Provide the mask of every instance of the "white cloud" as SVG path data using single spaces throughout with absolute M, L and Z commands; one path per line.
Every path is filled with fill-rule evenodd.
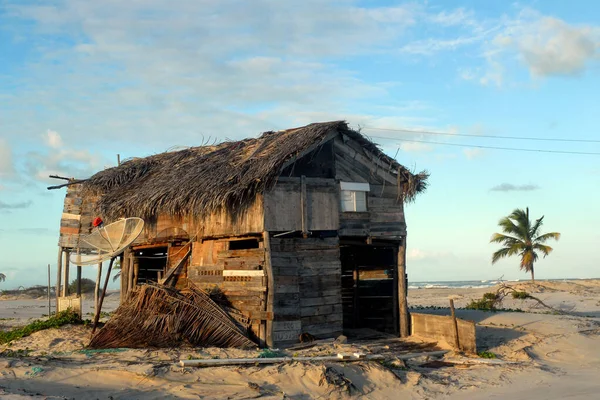
M 353 123 L 381 118 L 419 117 L 431 110 L 383 110 L 384 105 L 395 107 L 392 91 L 402 82 L 365 82 L 342 61 L 352 57 L 388 57 L 414 39 L 406 31 L 419 24 L 460 27 L 474 18 L 471 12 L 462 9 L 431 13 L 427 6 L 410 3 L 387 7 L 363 6 L 356 0 L 308 1 L 294 3 L 259 0 L 248 3 L 211 0 L 202 2 L 150 0 L 142 2 L 68 0 L 52 5 L 30 5 L 15 0 L 7 8 L 15 24 L 31 22 L 28 39 L 39 44 L 43 62 L 30 64 L 23 87 L 6 106 L 13 107 L 14 122 L 6 128 L 17 135 L 26 132 L 39 132 L 42 124 L 59 132 L 63 143 L 91 145 L 101 138 L 105 144 L 112 139 L 125 146 L 144 138 L 142 145 L 195 144 L 200 136 L 240 138 L 266 130 L 287 128 L 294 125 L 298 115 L 322 114 L 322 120 L 339 116 Z M 36 120 L 27 119 L 22 110 L 31 109 L 32 104 L 50 111 Z M 450 38 L 445 46 L 456 46 L 475 28 L 469 27 L 458 39 Z
M 61 147 L 62 147 L 62 139 L 58 132 L 51 130 L 47 130 L 46 134 L 44 137 L 46 143 L 52 148 L 57 149 Z
M 428 144 L 417 142 L 402 142 L 400 145 L 400 149 L 407 152 L 424 152 L 433 150 L 432 146 Z
M 485 152 L 483 149 L 475 148 L 467 148 L 469 149 L 464 149 L 463 152 L 467 159 L 471 160 L 482 156 Z
M 452 252 L 444 251 L 433 251 L 425 250 L 418 248 L 411 248 L 407 254 L 407 260 L 416 261 L 422 261 L 435 262 L 444 259 L 453 258 L 456 256 Z
M 48 130 L 44 136 L 46 147 L 41 150 L 31 151 L 24 155 L 24 159 L 25 169 L 30 178 L 44 182 L 51 182 L 48 175 L 55 175 L 78 178 L 86 178 L 99 170 L 102 166 L 104 160 L 99 154 L 93 153 L 86 149 L 79 149 L 64 145 L 61 136 L 58 132 L 52 130 Z
M 537 184 L 524 184 L 520 185 L 508 183 L 502 183 L 491 188 L 490 191 L 510 192 L 513 191 L 533 191 L 541 189 Z
M 516 49 L 520 58 L 529 69 L 532 76 L 575 75 L 582 73 L 590 62 L 598 58 L 598 51 L 600 47 L 600 30 L 596 27 L 583 26 L 579 27 L 570 25 L 564 21 L 553 17 L 542 17 L 535 21 L 527 21 L 521 26 L 514 27 L 512 31 L 496 37 L 496 44 L 500 47 Z

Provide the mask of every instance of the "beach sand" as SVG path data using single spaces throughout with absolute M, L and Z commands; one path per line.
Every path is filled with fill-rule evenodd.
M 527 312 L 487 312 L 457 309 L 457 317 L 476 321 L 478 350 L 492 352 L 505 363 L 498 365 L 475 364 L 442 366 L 427 363 L 428 359 L 418 358 L 407 362 L 406 368 L 395 369 L 377 362 L 335 363 L 294 363 L 264 366 L 239 366 L 182 369 L 177 363 L 182 358 L 209 358 L 256 357 L 260 350 L 215 349 L 125 349 L 109 352 L 89 352 L 84 349 L 90 334 L 89 326 L 70 326 L 38 332 L 0 348 L 0 399 L 44 399 L 250 399 L 330 399 L 354 398 L 375 399 L 487 399 L 492 398 L 531 399 L 597 399 L 600 387 L 600 280 L 579 280 L 562 282 L 512 283 L 517 289 L 527 291 L 564 314 L 556 314 L 530 300 L 506 299 L 502 306 Z M 406 341 L 387 339 L 320 345 L 309 349 L 287 352 L 291 356 L 335 355 L 340 352 L 354 352 L 394 354 L 394 352 L 436 348 L 428 341 L 417 337 Z M 448 315 L 447 304 L 450 295 L 458 308 L 494 289 L 421 289 L 409 291 L 409 305 L 419 312 Z M 24 324 L 31 318 L 47 313 L 47 299 L 14 299 L 0 301 L 0 330 Z M 118 305 L 118 293 L 112 293 L 107 299 L 105 310 L 109 311 Z M 463 362 L 464 356 L 450 352 L 442 360 Z M 344 376 L 351 385 L 340 380 L 323 379 L 327 376 Z M 85 301 L 84 314 L 90 311 L 91 301 Z M 438 348 L 448 347 L 440 342 Z

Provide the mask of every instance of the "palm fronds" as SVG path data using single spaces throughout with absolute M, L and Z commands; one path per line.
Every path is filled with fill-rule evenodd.
M 429 174 L 425 171 L 415 174 L 381 151 L 377 145 L 358 132 L 350 129 L 344 120 L 312 124 L 299 128 L 276 132 L 267 132 L 256 138 L 221 143 L 216 145 L 193 147 L 187 149 L 162 153 L 143 158 L 137 158 L 125 161 L 119 166 L 100 171 L 83 183 L 85 195 L 94 200 L 98 199 L 96 211 L 108 220 L 134 215 L 147 219 L 155 218 L 159 213 L 184 216 L 206 216 L 219 209 L 225 207 L 233 213 L 241 211 L 253 203 L 256 195 L 272 188 L 285 166 L 302 157 L 307 149 L 320 146 L 335 132 L 355 141 L 372 155 L 390 166 L 389 173 L 397 176 L 400 197 L 409 202 L 426 189 Z
M 521 259 L 520 268 L 532 274 L 532 280 L 534 276 L 533 272 L 534 264 L 538 259 L 538 252 L 542 253 L 545 258 L 553 249 L 549 246 L 542 244 L 551 239 L 558 240 L 560 237 L 560 233 L 556 232 L 541 234 L 539 232 L 543 224 L 544 216 L 536 220 L 532 226 L 529 216 L 529 209 L 516 209 L 507 217 L 502 218 L 499 222 L 499 225 L 505 234 L 498 233 L 494 233 L 490 239 L 490 243 L 497 243 L 505 246 L 492 254 L 492 265 L 501 259 L 510 256 L 519 255 Z
M 207 293 L 195 287 L 179 291 L 170 287 L 159 285 L 142 285 L 134 288 L 126 299 L 103 328 L 96 333 L 89 344 L 89 348 L 118 348 L 173 347 L 182 345 L 251 348 L 257 346 L 247 336 L 239 322 L 235 321 L 227 312 L 213 301 Z

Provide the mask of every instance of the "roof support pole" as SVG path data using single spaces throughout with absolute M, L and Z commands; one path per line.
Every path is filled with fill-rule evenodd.
M 272 264 L 271 263 L 271 248 L 269 232 L 265 231 L 263 234 L 263 242 L 265 250 L 265 263 L 264 268 L 267 275 L 267 292 L 266 311 L 272 313 L 274 306 L 274 299 L 275 287 Z M 270 319 L 266 321 L 266 326 L 265 339 L 267 347 L 273 347 L 273 337 L 272 333 L 273 331 L 272 320 Z
M 97 275 L 94 294 L 94 308 L 97 309 L 99 304 L 100 290 L 101 281 L 102 273 L 102 267 L 103 265 L 101 261 L 98 265 Z
M 56 289 L 55 293 L 56 297 L 56 313 L 58 313 L 59 307 L 59 300 L 58 300 L 61 295 L 62 268 L 63 250 L 63 249 L 60 245 L 59 247 L 57 263 L 57 272 Z
M 65 264 L 64 275 L 63 296 L 65 297 L 69 295 L 69 274 L 70 264 L 69 255 L 70 255 L 68 250 L 66 250 L 65 253 Z
M 398 298 L 399 319 L 400 325 L 399 327 L 400 337 L 408 337 L 410 333 L 409 328 L 410 323 L 407 302 L 407 292 L 406 269 L 406 236 L 403 236 L 400 244 L 398 250 L 397 264 Z
M 82 273 L 82 266 L 78 265 L 77 268 L 77 281 L 76 285 L 77 295 L 79 297 L 81 297 L 82 291 L 81 283 Z

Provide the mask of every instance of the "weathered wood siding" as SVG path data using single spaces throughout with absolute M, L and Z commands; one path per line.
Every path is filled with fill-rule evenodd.
M 265 261 L 265 250 L 260 241 L 261 247 L 253 249 L 233 250 L 228 250 L 230 243 L 226 240 L 206 240 L 202 242 L 192 242 L 192 253 L 186 273 L 188 280 L 197 286 L 208 291 L 218 290 L 225 295 L 233 307 L 241 311 L 244 315 L 252 320 L 252 332 L 258 337 L 260 333 L 260 325 L 265 318 L 267 282 L 264 269 Z
M 301 178 L 280 177 L 275 187 L 264 195 L 265 230 L 275 232 L 300 231 L 302 227 L 302 201 Z M 334 179 L 313 178 L 306 178 L 306 194 L 307 200 L 306 207 L 307 227 L 308 231 L 329 230 L 337 230 L 339 226 L 339 190 L 338 185 Z
M 339 252 L 339 242 L 337 237 L 324 239 L 311 238 L 303 239 L 299 238 L 287 239 L 271 238 L 271 261 L 275 288 L 273 311 L 274 317 L 272 334 L 274 347 L 298 342 L 299 334 L 306 332 L 320 338 L 334 337 L 342 333 L 341 266 Z
M 61 218 L 59 244 L 59 246 L 67 248 L 76 248 L 79 244 L 80 235 L 86 235 L 90 233 L 92 226 L 92 221 L 95 216 L 93 214 L 93 202 L 85 201 L 81 193 L 82 189 L 82 184 L 75 184 L 67 187 L 67 191 L 65 197 L 63 211 Z
M 352 140 L 345 140 L 341 137 L 334 139 L 334 148 L 336 179 L 340 181 L 367 183 L 371 184 L 367 199 L 367 212 L 340 212 L 339 236 L 347 236 L 391 238 L 399 238 L 406 234 L 406 228 L 403 204 L 398 195 L 397 177 L 388 164 L 379 159 Z
M 403 204 L 397 197 L 397 187 L 393 186 L 370 185 L 371 189 L 367 197 L 367 212 L 341 212 L 340 217 L 339 236 L 351 236 L 381 238 L 389 238 L 398 239 L 406 234 L 406 227 Z

